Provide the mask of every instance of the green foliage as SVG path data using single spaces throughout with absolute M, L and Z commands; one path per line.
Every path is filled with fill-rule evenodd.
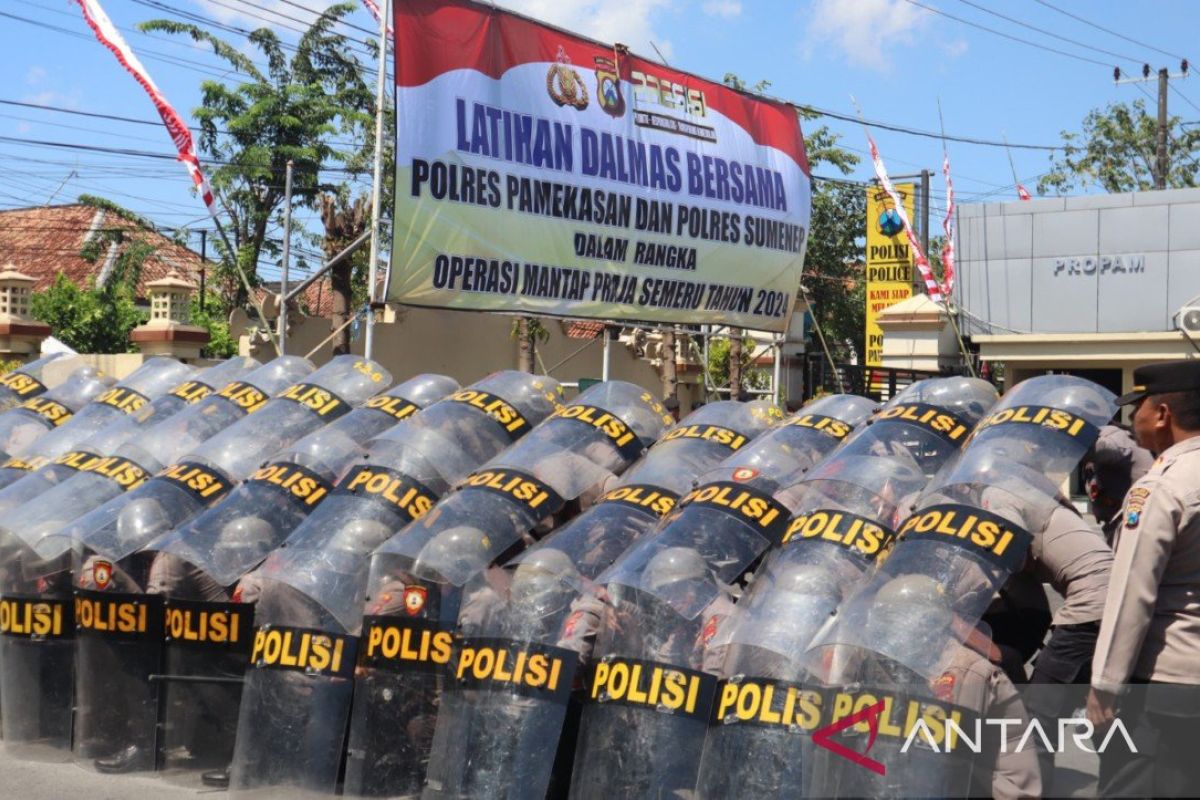
M 132 292 L 127 286 L 111 280 L 104 288 L 80 287 L 60 273 L 50 288 L 45 291 L 34 294 L 31 299 L 32 314 L 37 319 L 51 326 L 53 335 L 76 351 L 83 353 L 118 353 L 135 351 L 128 338 L 130 330 L 145 321 L 145 314 L 136 308 Z
M 354 3 L 345 2 L 329 7 L 301 37 L 290 60 L 274 31 L 265 27 L 251 32 L 247 41 L 267 61 L 264 72 L 240 49 L 197 26 L 163 19 L 141 23 L 140 30 L 185 35 L 212 48 L 216 54 L 247 79 L 235 85 L 208 79 L 201 84 L 202 106 L 194 111 L 200 127 L 199 145 L 206 156 L 221 165 L 209 171 L 210 180 L 232 223 L 230 232 L 235 253 L 225 253 L 223 242 L 216 242 L 226 260 L 216 275 L 228 294 L 241 303 L 245 295 L 228 264 L 235 260 L 253 283 L 260 255 L 278 256 L 279 246 L 266 235 L 272 223 L 281 223 L 286 163 L 293 160 L 293 203 L 313 208 L 321 191 L 337 191 L 339 187 L 323 179 L 320 168 L 340 161 L 350 172 L 365 171 L 370 163 L 370 146 L 342 149 L 334 139 L 364 139 L 373 125 L 374 95 L 361 75 L 370 74 L 354 56 L 349 39 L 333 30 L 342 18 L 357 8 Z
M 222 359 L 237 355 L 239 342 L 231 336 L 228 320 L 228 311 L 222 302 L 220 297 L 210 292 L 206 298 L 205 309 L 201 312 L 198 293 L 192 297 L 190 305 L 191 324 L 205 328 L 210 334 L 211 340 L 202 350 L 201 355 L 206 358 Z
M 730 378 L 730 339 L 721 337 L 712 337 L 709 343 L 708 361 L 706 368 L 710 384 L 718 388 L 728 386 Z M 755 341 L 747 336 L 742 339 L 743 344 L 741 358 L 743 388 L 756 389 L 764 389 L 769 388 L 772 376 L 770 372 L 753 366 L 753 353 Z
M 1103 109 L 1094 109 L 1087 114 L 1079 132 L 1062 132 L 1064 149 L 1051 155 L 1051 170 L 1038 181 L 1039 194 L 1063 195 L 1079 190 L 1101 190 L 1112 193 L 1152 190 L 1157 172 L 1157 116 L 1147 113 L 1144 101 L 1138 98 L 1130 104 L 1114 102 Z M 1200 129 L 1183 126 L 1179 117 L 1169 117 L 1167 133 L 1167 154 L 1170 167 L 1165 181 L 1167 188 L 1195 187 L 1200 166 L 1195 157 L 1200 144 Z
M 6 360 L 0 360 L 0 376 L 5 375 L 23 366 L 25 364 L 19 359 L 8 359 Z
M 77 200 L 80 204 L 106 211 L 146 229 L 151 230 L 155 228 L 152 222 L 130 210 L 106 198 L 84 193 L 78 196 Z
M 527 317 L 528 323 L 528 329 L 531 340 L 536 343 L 543 343 L 549 340 L 550 336 L 550 332 L 539 318 L 532 317 Z M 514 317 L 510 330 L 510 337 L 514 339 L 519 339 L 520 335 L 520 317 Z

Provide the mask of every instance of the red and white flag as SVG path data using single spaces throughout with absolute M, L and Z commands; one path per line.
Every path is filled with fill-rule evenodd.
M 941 255 L 943 276 L 942 281 L 943 292 L 948 296 L 952 295 L 955 273 L 954 260 L 955 256 L 954 229 L 954 194 L 948 152 L 944 150 L 944 157 L 942 169 L 946 185 L 946 212 L 943 220 L 944 240 Z
M 120 34 L 100 5 L 98 0 L 76 0 L 82 10 L 87 23 L 101 43 L 110 50 L 125 69 L 129 71 L 150 97 L 165 125 L 178 152 L 178 159 L 184 164 L 197 187 L 210 214 L 216 218 L 217 212 L 212 191 L 201 169 L 189 128 L 154 83 L 149 74 Z
M 1024 201 L 1028 201 L 1032 199 L 1030 194 L 1022 184 L 1018 183 L 1016 185 L 1017 192 L 1020 200 Z
M 883 189 L 887 192 L 893 203 L 896 213 L 901 219 L 908 242 L 915 256 L 915 261 L 919 272 L 925 284 L 928 296 L 934 301 L 943 302 L 943 293 L 934 275 L 929 262 L 920 245 L 906 212 L 902 201 L 889 178 L 873 137 L 867 132 L 870 153 L 876 174 Z
M 373 16 L 378 23 L 381 17 L 381 11 L 378 4 L 373 0 L 362 0 L 363 3 Z M 389 21 L 387 28 L 389 34 L 392 34 L 392 26 Z

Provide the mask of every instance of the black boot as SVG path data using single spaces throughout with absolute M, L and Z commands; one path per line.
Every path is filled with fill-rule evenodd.
M 112 755 L 94 760 L 94 766 L 99 772 L 111 774 L 119 774 L 133 771 L 138 768 L 141 754 L 141 749 L 136 745 L 129 745 Z

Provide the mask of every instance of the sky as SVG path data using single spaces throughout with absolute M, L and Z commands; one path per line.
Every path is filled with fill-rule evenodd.
M 853 116 L 856 100 L 867 120 L 937 133 L 939 100 L 948 136 L 1011 142 L 1012 148 L 948 142 L 958 202 L 1015 199 L 1013 169 L 1031 193 L 1050 163 L 1051 151 L 1018 145 L 1058 146 L 1063 131 L 1076 131 L 1090 109 L 1142 98 L 1152 110 L 1155 83 L 1114 85 L 1113 67 L 1139 77 L 1144 63 L 1178 72 L 1180 58 L 1195 56 L 1195 5 L 1188 2 L 1080 2 L 1070 0 L 616 0 L 499 0 L 499 4 L 606 41 L 620 41 L 640 54 L 716 80 L 732 71 L 750 84 L 767 79 L 773 96 L 839 114 Z M 5 0 L 0 9 L 0 73 L 8 77 L 0 91 L 0 209 L 72 201 L 82 193 L 104 196 L 164 226 L 198 229 L 212 226 L 181 164 L 78 148 L 101 147 L 174 153 L 164 128 L 12 104 L 19 103 L 150 120 L 157 119 L 146 94 L 91 35 L 76 4 L 67 0 Z M 286 41 L 329 0 L 101 0 L 174 107 L 188 120 L 200 100 L 200 81 L 229 75 L 223 63 L 186 38 L 137 32 L 133 25 L 148 19 L 192 14 L 239 28 L 273 27 Z M 943 143 L 937 138 L 876 128 L 874 135 L 892 175 L 940 169 Z M 864 159 L 850 177 L 870 179 L 864 130 L 856 123 L 823 117 L 804 126 L 825 125 L 842 136 L 840 143 Z M 1170 114 L 1200 122 L 1200 74 L 1171 82 Z M 373 19 L 364 7 L 349 19 L 364 63 Z M 944 205 L 941 176 L 933 180 L 934 212 Z M 298 222 L 320 231 L 311 215 L 301 214 Z M 826 164 L 816 174 L 841 175 Z

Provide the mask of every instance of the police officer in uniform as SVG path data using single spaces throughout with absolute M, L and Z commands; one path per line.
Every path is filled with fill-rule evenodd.
M 1120 512 L 1126 495 L 1133 484 L 1144 476 L 1153 464 L 1153 455 L 1146 449 L 1138 445 L 1130 430 L 1116 425 L 1108 425 L 1101 428 L 1100 435 L 1084 460 L 1084 481 L 1089 500 L 1090 511 L 1101 526 L 1107 540 L 1111 543 L 1122 522 Z
M 1133 427 L 1138 443 L 1158 456 L 1151 468 L 1128 492 L 1115 542 L 1115 558 L 1093 666 L 1087 713 L 1094 725 L 1105 726 L 1118 717 L 1131 734 L 1138 753 L 1133 753 L 1117 738 L 1101 758 L 1100 793 L 1107 796 L 1182 796 L 1194 793 L 1200 782 L 1200 759 L 1196 758 L 1195 734 L 1200 724 L 1200 533 L 1200 359 L 1147 365 L 1134 371 L 1134 391 L 1118 399 L 1120 405 L 1134 404 Z

